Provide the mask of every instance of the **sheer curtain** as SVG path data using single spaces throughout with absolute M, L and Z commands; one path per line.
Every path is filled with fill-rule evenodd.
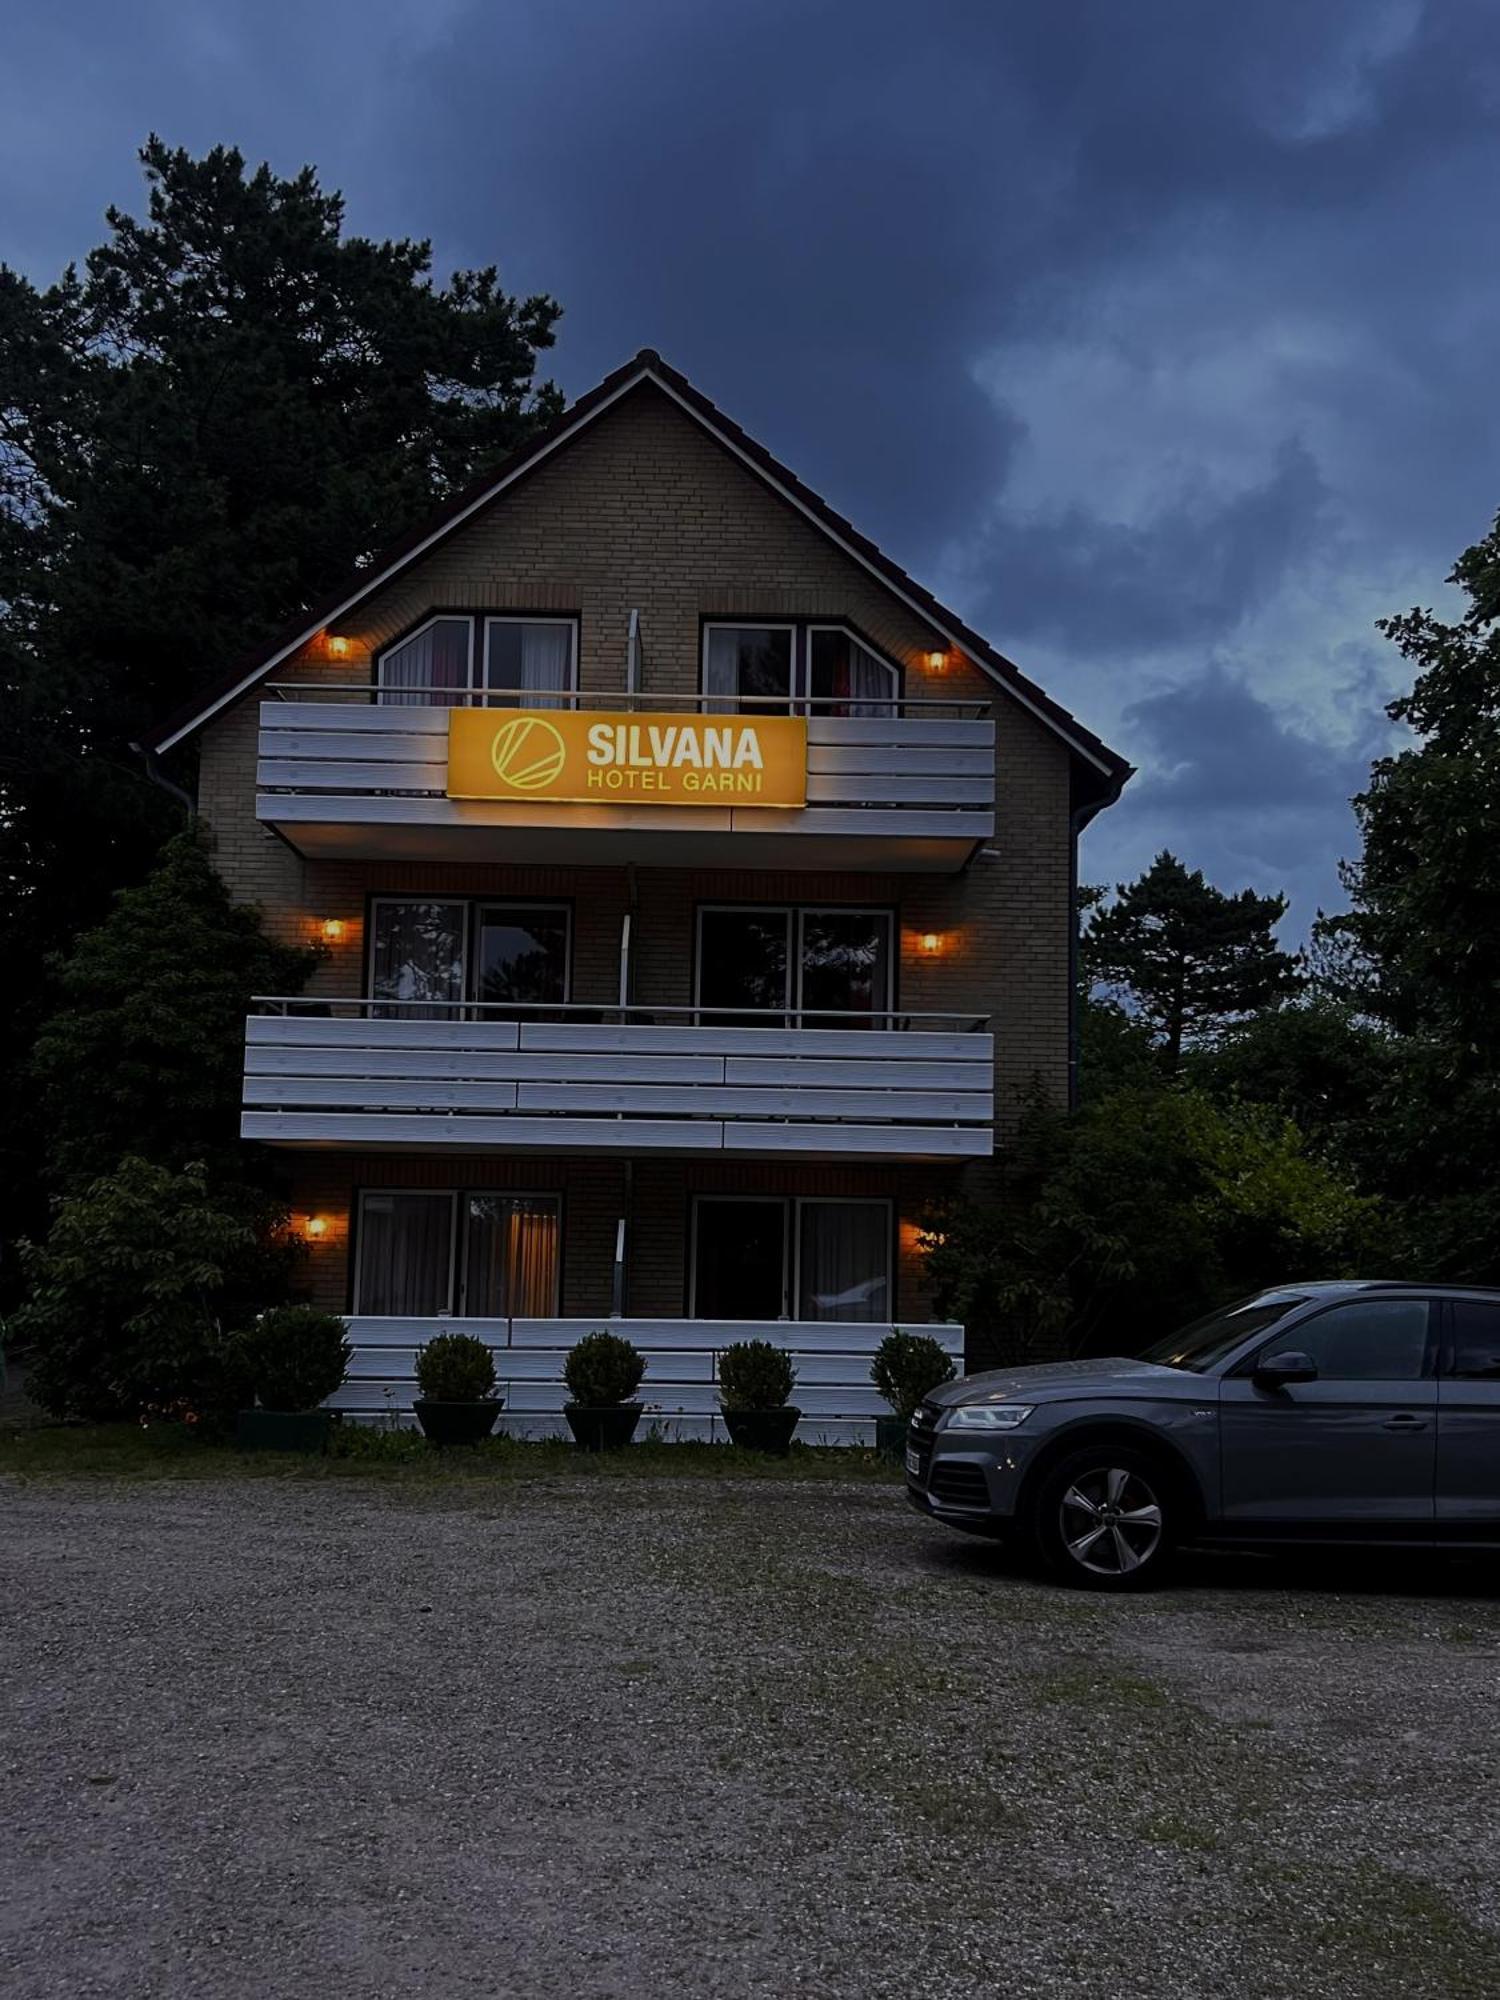
M 817 713 L 852 716 L 878 716 L 890 713 L 889 704 L 897 695 L 897 677 L 893 668 L 841 629 L 816 629 L 811 636 L 811 693 L 818 702 Z
M 806 1201 L 800 1204 L 798 1317 L 805 1320 L 879 1322 L 888 1319 L 889 1305 L 890 1222 L 884 1203 Z
M 382 705 L 453 706 L 461 700 L 461 692 L 469 685 L 471 625 L 467 618 L 440 618 L 380 656 L 378 668 L 379 701 Z
M 475 1194 L 468 1197 L 464 1311 L 470 1317 L 552 1317 L 557 1309 L 559 1206 L 555 1199 Z
M 566 706 L 561 700 L 546 698 L 567 692 L 572 686 L 574 631 L 571 621 L 532 622 L 492 618 L 486 625 L 486 687 L 509 693 L 510 699 L 495 705 L 552 708 Z
M 451 1309 L 450 1270 L 454 1197 L 445 1193 L 365 1193 L 360 1204 L 356 1309 L 361 1314 L 431 1316 Z
M 423 1002 L 454 1002 L 464 999 L 467 906 L 461 903 L 408 900 L 382 900 L 375 903 L 372 914 L 372 999 L 402 1003 L 371 1010 L 376 1018 L 444 1018 L 447 1008 L 423 1006 Z

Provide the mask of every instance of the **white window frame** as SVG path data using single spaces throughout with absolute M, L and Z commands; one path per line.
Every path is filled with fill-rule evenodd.
M 829 632 L 842 635 L 877 662 L 886 671 L 890 683 L 887 695 L 879 698 L 895 703 L 901 701 L 903 680 L 900 668 L 842 621 L 818 621 L 808 623 L 804 629 L 806 634 L 804 668 L 805 697 L 811 713 L 819 713 L 811 705 L 814 701 L 828 699 L 812 695 L 812 639 L 815 634 Z M 833 699 L 855 702 L 869 697 L 834 697 Z
M 552 1312 L 542 1317 L 559 1318 L 561 1297 L 563 1197 L 559 1190 L 463 1187 L 446 1189 L 401 1186 L 359 1188 L 356 1205 L 352 1288 L 352 1316 L 361 1316 L 362 1260 L 365 1237 L 365 1205 L 369 1198 L 412 1196 L 430 1199 L 447 1198 L 450 1212 L 446 1306 L 434 1314 L 404 1315 L 368 1315 L 373 1317 L 466 1318 L 467 1260 L 469 1219 L 468 1204 L 472 1197 L 491 1197 L 509 1201 L 551 1203 L 558 1218 L 558 1254 L 555 1262 Z
M 803 1324 L 838 1324 L 842 1322 L 794 1321 L 792 1309 L 799 1304 L 801 1289 L 801 1219 L 803 1207 L 822 1205 L 879 1207 L 884 1210 L 885 1276 L 888 1312 L 895 1305 L 896 1264 L 894 1201 L 890 1197 L 773 1195 L 740 1194 L 717 1192 L 693 1194 L 691 1201 L 689 1252 L 689 1317 L 695 1319 L 703 1318 L 698 1306 L 699 1214 L 704 1204 L 775 1205 L 783 1211 L 782 1312 L 776 1317 L 783 1322 Z M 895 1324 L 894 1318 L 868 1324 Z
M 895 704 L 901 700 L 904 682 L 901 667 L 842 620 L 767 620 L 737 619 L 725 616 L 703 622 L 700 655 L 700 700 L 727 700 L 740 698 L 713 694 L 707 688 L 710 634 L 723 630 L 773 632 L 786 631 L 791 635 L 789 712 L 794 714 L 822 712 L 812 707 L 811 676 L 811 635 L 822 632 L 839 633 L 874 659 L 887 671 L 890 683 L 886 699 Z M 747 713 L 775 713 L 774 708 L 755 705 Z
M 572 695 L 578 693 L 580 644 L 579 621 L 577 617 L 509 613 L 497 614 L 485 613 L 477 622 L 480 628 L 477 658 L 471 645 L 471 685 L 485 694 L 530 692 Z M 566 626 L 570 635 L 568 682 L 563 689 L 522 691 L 490 688 L 488 677 L 488 651 L 490 627 L 496 625 L 543 625 Z
M 696 1025 L 715 1025 L 715 1016 L 702 1013 L 703 917 L 709 913 L 738 912 L 781 915 L 787 917 L 788 948 L 786 1002 L 781 1010 L 784 1026 L 801 1026 L 804 967 L 803 938 L 806 914 L 856 915 L 883 918 L 887 931 L 886 987 L 883 1005 L 872 1010 L 874 1018 L 888 1026 L 894 1013 L 898 913 L 889 905 L 791 904 L 743 902 L 699 903 L 694 917 L 693 998 Z
M 410 631 L 406 632 L 376 654 L 375 681 L 377 698 L 386 693 L 409 693 L 414 691 L 388 687 L 384 678 L 385 665 L 389 657 L 439 623 L 466 623 L 468 630 L 466 678 L 463 690 L 454 689 L 445 692 L 471 691 L 474 685 L 475 659 L 475 620 L 470 614 L 450 612 L 436 612 Z M 430 687 L 422 691 L 427 698 L 427 705 L 437 705 L 431 699 L 436 690 Z M 404 706 L 422 706 L 417 702 L 407 702 Z

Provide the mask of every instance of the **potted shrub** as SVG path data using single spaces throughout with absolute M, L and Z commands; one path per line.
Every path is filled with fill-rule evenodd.
M 243 1449 L 324 1451 L 333 1413 L 319 1406 L 341 1386 L 351 1353 L 343 1319 L 311 1305 L 271 1308 L 234 1339 L 247 1390 L 255 1399 L 255 1406 L 238 1411 L 235 1442 Z
M 579 1450 L 594 1451 L 621 1448 L 630 1443 L 642 1413 L 642 1403 L 632 1400 L 645 1372 L 645 1360 L 631 1342 L 621 1336 L 601 1331 L 583 1338 L 568 1352 L 563 1375 L 570 1398 L 563 1411 Z
M 871 1366 L 871 1381 L 896 1414 L 876 1419 L 876 1443 L 881 1455 L 898 1461 L 904 1453 L 906 1431 L 917 1408 L 932 1389 L 954 1378 L 953 1362 L 934 1338 L 895 1329 L 880 1342 Z
M 762 1339 L 728 1345 L 719 1355 L 718 1372 L 721 1405 L 731 1440 L 737 1445 L 785 1457 L 802 1412 L 788 1403 L 795 1381 L 795 1372 L 785 1351 Z
M 415 1372 L 420 1393 L 413 1406 L 424 1435 L 438 1447 L 477 1444 L 490 1435 L 503 1402 L 497 1395 L 493 1354 L 487 1343 L 467 1333 L 444 1333 L 417 1350 Z

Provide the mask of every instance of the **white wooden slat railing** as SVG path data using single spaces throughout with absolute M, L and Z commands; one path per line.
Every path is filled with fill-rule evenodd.
M 336 839 L 335 829 L 365 825 L 460 832 L 484 824 L 587 828 L 590 814 L 599 827 L 642 824 L 643 804 L 450 800 L 446 795 L 448 708 L 298 699 L 261 703 L 257 774 L 257 814 L 267 824 L 325 829 L 324 840 Z M 879 717 L 809 715 L 807 802 L 802 810 L 774 811 L 726 802 L 713 808 L 655 808 L 651 822 L 701 836 L 714 828 L 772 836 L 899 837 L 966 844 L 988 839 L 994 833 L 994 722 L 988 717 L 893 714 Z
M 889 1412 L 870 1381 L 870 1361 L 891 1324 L 847 1322 L 426 1318 L 351 1316 L 347 1323 L 354 1352 L 344 1384 L 328 1403 L 355 1421 L 411 1426 L 416 1349 L 439 1333 L 462 1331 L 486 1341 L 494 1355 L 498 1386 L 505 1406 L 496 1429 L 518 1438 L 565 1436 L 563 1366 L 568 1351 L 580 1338 L 602 1328 L 630 1339 L 646 1358 L 646 1371 L 639 1395 L 646 1408 L 637 1437 L 656 1434 L 682 1440 L 725 1438 L 717 1391 L 717 1356 L 732 1342 L 762 1338 L 789 1352 L 797 1378 L 791 1401 L 804 1413 L 796 1435 L 802 1443 L 871 1444 L 875 1418 Z M 935 1338 L 962 1373 L 964 1328 L 943 1322 L 909 1328 Z
M 634 1151 L 950 1159 L 988 1157 L 993 1145 L 993 1038 L 989 1033 L 885 1029 L 716 1027 L 686 1019 L 678 1023 L 481 1020 L 392 1021 L 368 1018 L 372 1003 L 347 1003 L 354 1015 L 266 1012 L 248 1018 L 241 1135 L 270 1143 L 374 1147 Z

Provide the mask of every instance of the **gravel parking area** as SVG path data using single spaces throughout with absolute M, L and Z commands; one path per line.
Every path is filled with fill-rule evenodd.
M 1141 1600 L 1074 1597 L 1014 1574 L 999 1555 L 911 1517 L 893 1486 L 556 1478 L 512 1486 L 388 1490 L 366 1483 L 0 1484 L 0 1986 L 9 2000 L 94 1996 L 537 1996 L 1139 1996 L 1500 1995 L 1499 1591 L 1484 1567 L 1290 1568 L 1247 1559 L 1198 1563 L 1178 1586 Z

